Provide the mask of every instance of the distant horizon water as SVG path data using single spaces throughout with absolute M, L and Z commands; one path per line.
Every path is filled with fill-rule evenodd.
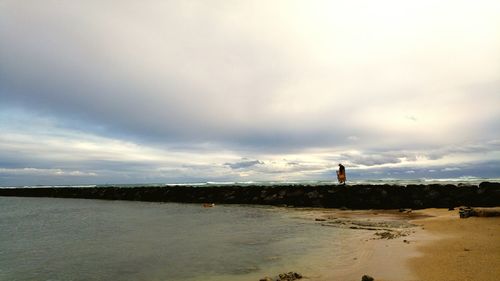
M 69 187 L 80 188 L 103 187 L 144 187 L 171 186 L 213 186 L 236 185 L 246 186 L 259 185 L 318 185 L 339 184 L 334 180 L 282 180 L 280 181 L 217 181 L 195 182 L 155 182 L 121 183 L 80 184 L 43 184 L 21 185 L 0 185 L 0 188 L 46 188 Z M 372 179 L 356 179 L 347 181 L 347 185 L 366 184 L 380 185 L 385 184 L 405 185 L 410 184 L 472 184 L 476 185 L 482 182 L 500 182 L 500 178 L 491 178 L 467 176 L 453 178 L 429 178 L 407 179 L 388 178 Z

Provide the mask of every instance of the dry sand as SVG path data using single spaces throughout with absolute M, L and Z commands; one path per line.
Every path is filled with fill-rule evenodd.
M 418 278 L 415 280 L 430 281 L 493 281 L 500 280 L 500 217 L 472 217 L 461 220 L 457 214 L 458 210 L 452 211 L 440 209 L 426 209 L 418 212 L 434 217 L 412 221 L 424 228 L 424 232 L 432 236 L 414 236 L 419 242 L 418 249 L 423 255 L 409 259 L 409 266 Z
M 451 211 L 444 209 L 426 209 L 404 213 L 400 213 L 396 211 L 325 211 L 322 217 L 326 219 L 326 223 L 331 222 L 340 218 L 356 221 L 400 221 L 415 224 L 413 228 L 404 228 L 392 227 L 397 231 L 402 230 L 408 236 L 402 236 L 391 239 L 375 239 L 374 231 L 361 230 L 368 234 L 358 241 L 357 258 L 351 261 L 342 268 L 328 268 L 309 280 L 328 281 L 360 281 L 362 275 L 367 274 L 373 276 L 376 281 L 485 281 L 500 280 L 500 217 L 472 217 L 464 219 L 459 218 L 458 209 Z

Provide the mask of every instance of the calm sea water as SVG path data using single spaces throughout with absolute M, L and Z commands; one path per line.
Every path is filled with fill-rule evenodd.
M 271 207 L 233 205 L 204 208 L 197 204 L 156 203 L 73 199 L 0 197 L 0 280 L 190 280 L 256 280 L 267 275 L 271 276 L 282 272 L 295 271 L 311 275 L 319 269 L 352 260 L 353 239 L 352 230 L 324 227 L 313 220 L 304 218 L 301 210 Z

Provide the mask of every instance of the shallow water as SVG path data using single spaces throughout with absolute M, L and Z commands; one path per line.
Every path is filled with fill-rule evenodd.
M 348 260 L 352 260 L 355 237 L 352 230 L 324 227 L 303 215 L 301 210 L 271 207 L 232 205 L 203 208 L 197 204 L 158 203 L 75 199 L 0 197 L 0 280 L 217 280 L 258 280 L 262 277 L 275 275 L 282 272 L 295 271 L 312 276 L 322 268 L 341 265 Z

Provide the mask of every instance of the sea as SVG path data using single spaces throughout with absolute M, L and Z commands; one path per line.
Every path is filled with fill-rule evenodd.
M 0 281 L 29 280 L 158 280 L 191 281 L 259 280 L 264 277 L 292 271 L 311 276 L 326 268 L 331 268 L 332 263 L 340 267 L 353 260 L 353 250 L 357 237 L 350 230 L 323 226 L 310 217 L 311 210 L 262 206 L 234 205 L 218 205 L 207 209 L 197 204 L 160 203 L 79 199 L 41 198 L 0 197 Z
M 259 280 L 264 277 L 292 271 L 301 273 L 312 280 L 321 280 L 321 272 L 348 267 L 358 258 L 360 241 L 367 235 L 361 231 L 323 226 L 313 218 L 321 211 L 311 209 L 240 205 L 217 205 L 207 209 L 199 204 L 164 203 L 79 199 L 0 197 L 0 281 L 17 281 L 40 280 L 53 281 L 74 280 L 215 281 L 234 281 Z M 362 183 L 381 184 L 437 183 L 477 184 L 483 181 L 500 181 L 496 179 L 457 179 L 404 181 L 392 179 L 352 182 L 348 184 Z M 333 182 L 217 182 L 170 184 L 151 184 L 117 185 L 123 187 L 177 185 L 190 185 L 207 186 L 232 184 L 251 185 L 328 184 Z M 103 187 L 116 185 L 74 185 L 71 187 Z M 45 187 L 64 187 L 64 185 L 51 185 Z M 42 187 L 35 184 L 24 188 Z
M 148 187 L 171 186 L 199 186 L 197 187 L 212 186 L 237 185 L 242 186 L 256 186 L 309 185 L 313 186 L 322 185 L 335 185 L 339 182 L 330 180 L 299 180 L 295 181 L 218 181 L 196 182 L 168 183 L 114 183 L 92 184 L 78 184 L 66 185 L 62 184 L 48 185 L 41 184 L 35 185 L 0 185 L 0 188 L 43 188 L 72 187 L 76 188 L 103 187 Z M 393 185 L 424 184 L 452 184 L 457 185 L 462 184 L 473 185 L 477 185 L 483 182 L 500 182 L 500 178 L 488 178 L 469 176 L 461 176 L 463 177 L 451 178 L 430 178 L 408 179 L 389 178 L 375 179 L 362 179 L 348 180 L 346 184 L 351 185 L 365 184 L 380 185 L 388 184 Z

